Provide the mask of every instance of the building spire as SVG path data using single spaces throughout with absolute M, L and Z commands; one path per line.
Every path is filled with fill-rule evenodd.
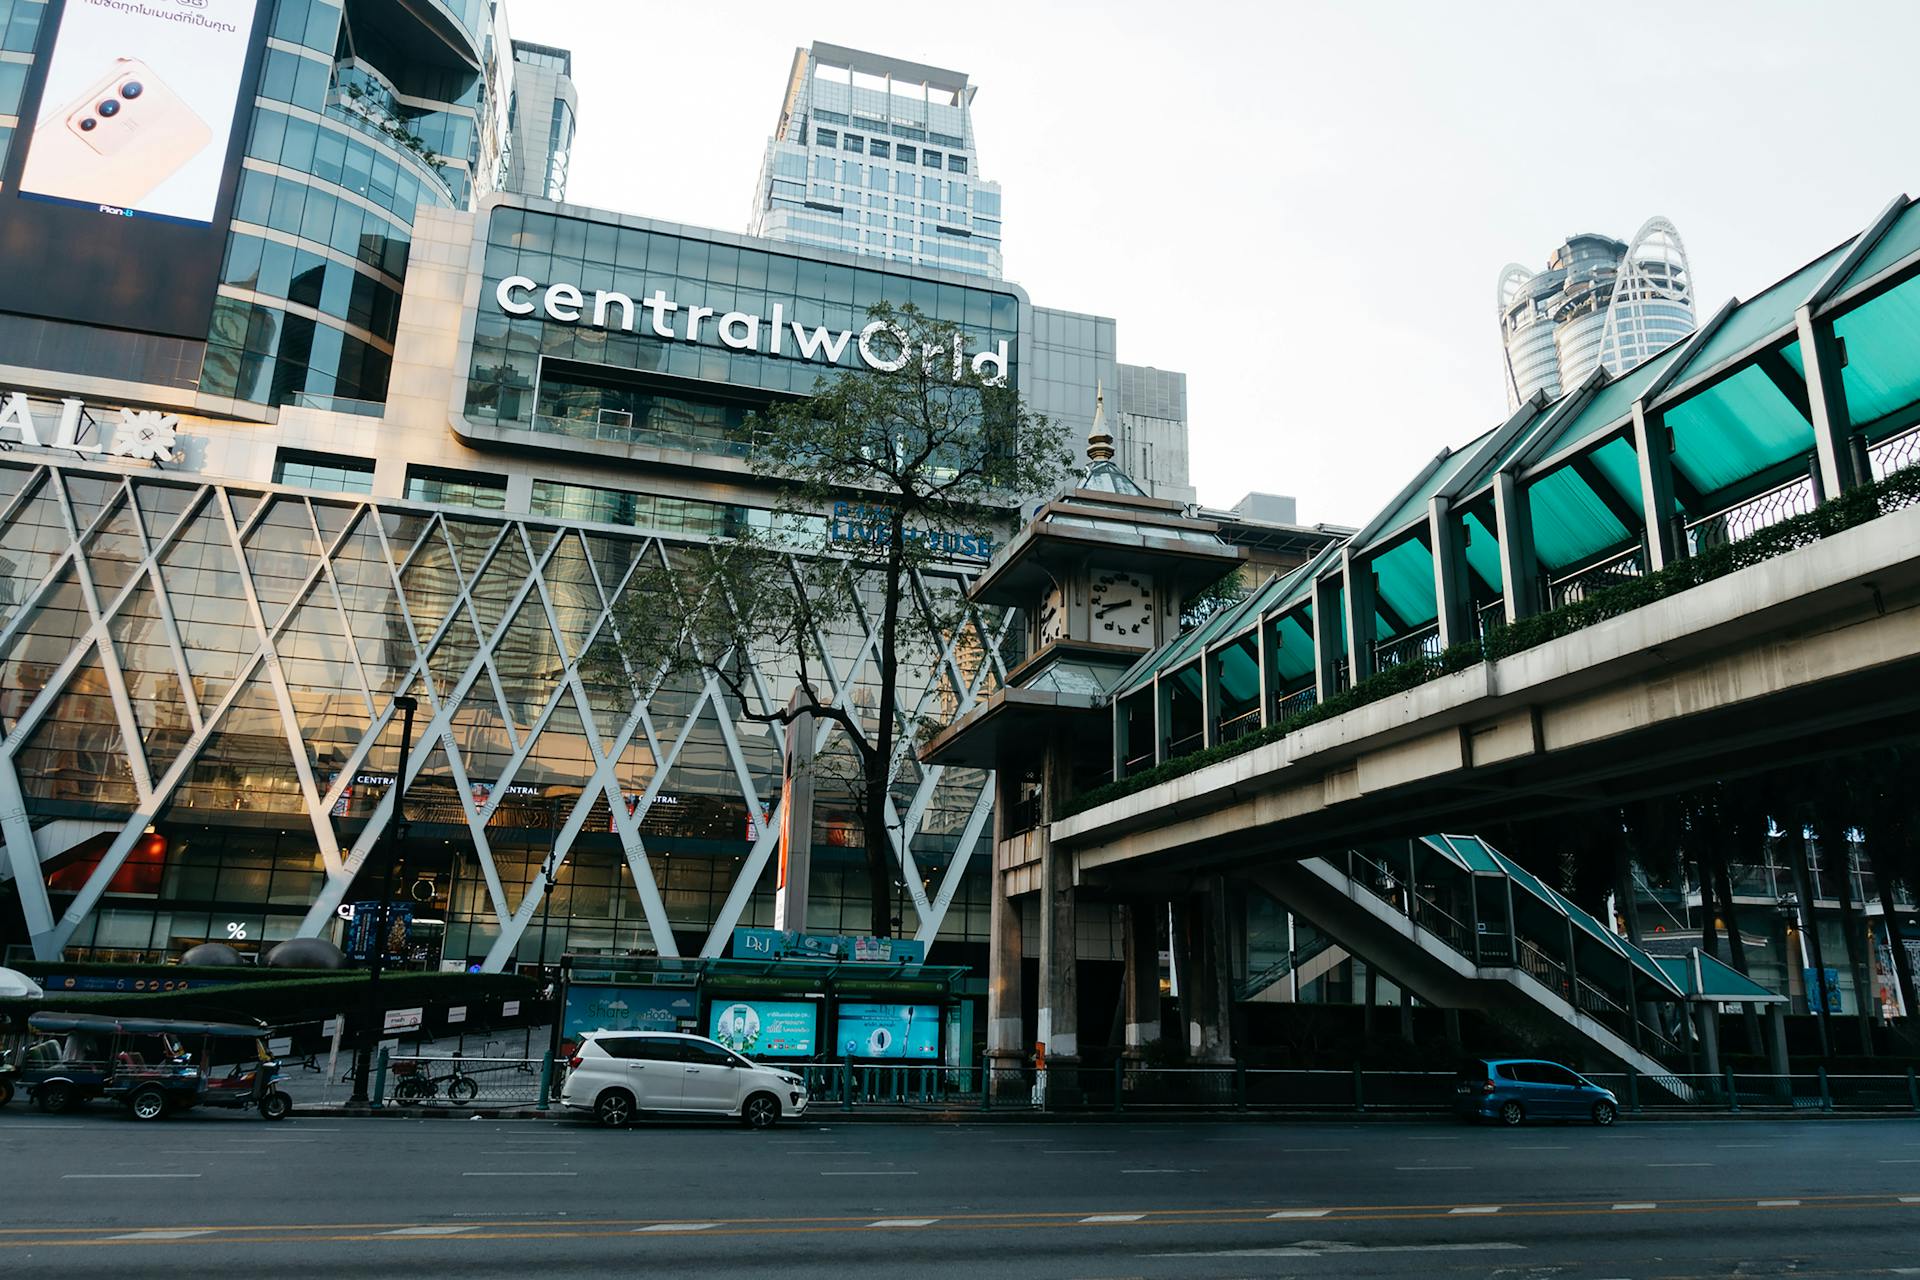
M 1104 410 L 1104 383 L 1096 382 L 1096 408 L 1088 438 L 1087 457 L 1091 463 L 1111 462 L 1115 455 L 1112 436 L 1106 426 Z

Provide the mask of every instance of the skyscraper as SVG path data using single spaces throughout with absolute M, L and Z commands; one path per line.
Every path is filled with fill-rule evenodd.
M 963 73 L 818 42 L 796 52 L 775 132 L 769 140 L 756 188 L 749 234 L 993 278 L 1002 276 L 1000 187 L 980 178 L 969 109 L 976 89 Z
M 564 202 L 578 104 L 569 50 L 517 40 L 511 40 L 514 69 L 510 114 L 512 144 L 505 190 Z
M 1541 390 L 1553 398 L 1571 390 L 1602 364 L 1614 375 L 1622 373 L 1691 333 L 1696 326 L 1692 280 L 1685 249 L 1676 229 L 1663 217 L 1650 218 L 1628 244 L 1594 233 L 1573 236 L 1553 252 L 1544 271 L 1536 272 L 1512 263 L 1500 272 L 1497 295 L 1509 407 L 1515 407 Z

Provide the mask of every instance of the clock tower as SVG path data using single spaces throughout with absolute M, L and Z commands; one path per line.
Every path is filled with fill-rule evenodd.
M 1039 505 L 1024 528 L 1003 548 L 969 590 L 973 600 L 1023 611 L 1026 657 L 1008 672 L 1007 682 L 929 743 L 921 755 L 928 764 L 982 767 L 996 770 L 996 807 L 988 1013 L 989 1067 L 1003 1069 L 995 1081 L 1012 1082 L 1011 1068 L 1029 1060 L 1036 1039 L 1053 1065 L 1070 1066 L 1078 1061 L 1076 956 L 1078 876 L 1069 855 L 1054 851 L 1047 833 L 1065 798 L 1112 776 L 1112 723 L 1109 693 L 1143 656 L 1179 639 L 1183 609 L 1194 596 L 1238 567 L 1247 553 L 1223 540 L 1219 524 L 1191 517 L 1181 502 L 1151 497 L 1116 463 L 1100 390 L 1083 473 L 1074 487 Z M 1033 1034 L 1029 1036 L 1021 980 L 1023 899 L 1038 895 L 1040 978 Z M 1157 1026 L 1157 967 L 1151 986 Z M 1157 948 L 1149 948 L 1145 963 L 1157 964 Z M 1074 1073 L 1056 1075 L 1056 1092 Z

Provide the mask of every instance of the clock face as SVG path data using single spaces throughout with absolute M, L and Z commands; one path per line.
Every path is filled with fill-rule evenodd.
M 1043 599 L 1036 615 L 1036 648 L 1044 647 L 1061 639 L 1065 635 L 1066 617 L 1064 594 L 1059 584 L 1054 584 Z
M 1152 615 L 1153 597 L 1150 577 L 1146 574 L 1123 570 L 1096 572 L 1090 588 L 1091 640 L 1133 645 L 1151 644 L 1153 639 Z

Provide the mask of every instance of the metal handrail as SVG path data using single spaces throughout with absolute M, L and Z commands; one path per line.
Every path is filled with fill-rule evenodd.
M 1275 723 L 1279 723 L 1289 716 L 1306 710 L 1317 705 L 1317 690 L 1310 686 L 1278 699 L 1275 710 Z
M 1376 643 L 1374 647 L 1374 662 L 1377 670 L 1382 670 L 1418 659 L 1439 657 L 1441 650 L 1438 621 L 1394 639 Z
M 1261 726 L 1259 706 L 1255 706 L 1247 711 L 1219 722 L 1216 730 L 1218 741 L 1223 742 L 1232 741 L 1247 733 L 1257 731 Z
M 1695 554 L 1703 550 L 1736 543 L 1767 527 L 1789 518 L 1809 512 L 1817 505 L 1813 484 L 1809 476 L 1801 475 L 1772 488 L 1687 523 L 1685 529 L 1689 552 Z
M 1641 547 L 1635 546 L 1604 560 L 1558 578 L 1546 577 L 1544 586 L 1547 608 L 1552 609 L 1584 598 L 1590 593 L 1629 579 L 1641 577 L 1646 573 L 1645 556 Z
M 1875 480 L 1882 480 L 1900 469 L 1920 463 L 1920 425 L 1880 442 L 1868 450 L 1870 472 Z
M 1302 947 L 1293 948 L 1273 963 L 1248 976 L 1238 984 L 1235 999 L 1242 1001 L 1247 1000 L 1286 976 L 1300 965 L 1306 963 L 1336 944 L 1330 935 L 1319 934 Z

